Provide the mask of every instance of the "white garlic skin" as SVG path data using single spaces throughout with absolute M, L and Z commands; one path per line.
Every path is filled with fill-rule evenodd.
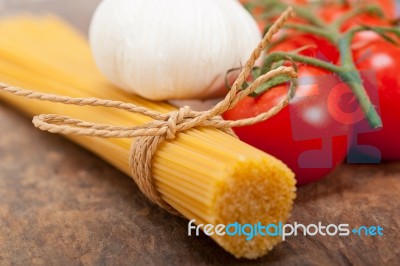
M 228 70 L 244 65 L 251 53 L 261 40 L 261 34 L 255 21 L 237 0 L 103 0 L 95 12 L 90 29 L 90 44 L 97 65 L 103 74 L 112 82 L 127 91 L 136 93 L 141 96 L 153 100 L 208 98 L 218 96 L 226 93 L 225 76 Z

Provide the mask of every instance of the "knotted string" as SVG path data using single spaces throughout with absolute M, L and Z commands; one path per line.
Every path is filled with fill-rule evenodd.
M 281 29 L 292 13 L 292 9 L 288 8 L 280 17 L 269 30 L 262 41 L 253 52 L 230 90 L 224 99 L 208 111 L 199 112 L 191 110 L 188 106 L 183 107 L 176 111 L 164 114 L 125 102 L 94 98 L 77 98 L 48 94 L 27 90 L 0 83 L 0 90 L 30 99 L 82 106 L 99 106 L 124 110 L 128 112 L 144 115 L 154 120 L 141 126 L 123 127 L 93 123 L 65 116 L 50 114 L 42 114 L 33 118 L 33 124 L 39 129 L 53 133 L 109 138 L 136 138 L 132 145 L 130 155 L 130 163 L 133 178 L 143 193 L 151 200 L 163 208 L 171 212 L 176 213 L 172 207 L 162 199 L 160 194 L 156 189 L 152 181 L 152 159 L 160 144 L 164 141 L 169 141 L 174 139 L 177 133 L 197 127 L 210 127 L 219 129 L 233 136 L 232 127 L 237 127 L 255 124 L 267 120 L 278 113 L 288 105 L 294 90 L 297 74 L 292 68 L 281 66 L 259 77 L 246 89 L 242 90 L 242 86 L 249 76 L 257 60 L 270 42 L 273 36 Z M 285 75 L 290 78 L 291 84 L 288 94 L 280 103 L 266 112 L 254 117 L 235 121 L 223 120 L 220 115 L 236 106 L 239 101 L 256 90 L 262 84 L 280 75 Z

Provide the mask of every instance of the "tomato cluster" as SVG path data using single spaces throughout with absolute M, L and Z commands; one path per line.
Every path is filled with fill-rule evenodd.
M 351 45 L 354 62 L 362 78 L 363 85 L 382 119 L 383 127 L 378 129 L 370 128 L 349 86 L 336 75 L 317 67 L 298 63 L 299 84 L 295 97 L 288 107 L 272 118 L 260 124 L 234 129 L 242 140 L 283 160 L 296 174 L 299 186 L 319 179 L 330 172 L 345 159 L 351 148 L 351 162 L 364 162 L 365 158 L 379 162 L 400 160 L 400 126 L 396 117 L 400 112 L 400 76 L 397 72 L 400 67 L 400 47 L 372 31 L 356 33 Z M 339 48 L 327 40 L 317 35 L 289 29 L 288 36 L 271 47 L 270 52 L 279 51 L 289 52 L 297 49 L 299 54 L 321 59 L 335 64 L 341 64 Z M 273 107 L 286 95 L 288 85 L 284 84 L 273 88 L 256 97 L 247 97 L 234 108 L 224 114 L 224 119 L 235 120 L 255 116 Z M 358 25 L 392 27 L 391 21 L 394 17 L 395 1 L 363 1 L 364 5 L 371 3 L 380 5 L 385 16 L 381 18 L 375 14 L 365 13 L 353 17 L 341 25 L 340 30 L 344 32 Z M 355 7 L 350 4 L 357 1 L 347 1 L 347 4 L 326 4 L 318 8 L 317 16 L 326 23 L 332 23 Z M 307 1 L 285 1 L 304 5 Z M 260 7 L 257 12 L 262 13 Z M 394 38 L 398 37 L 388 34 Z

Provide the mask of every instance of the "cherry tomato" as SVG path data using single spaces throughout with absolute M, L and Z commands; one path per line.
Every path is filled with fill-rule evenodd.
M 234 129 L 240 139 L 282 160 L 294 171 L 299 185 L 303 185 L 321 178 L 330 172 L 345 159 L 347 151 L 347 137 L 351 129 L 352 115 L 347 106 L 346 99 L 350 99 L 352 94 L 347 86 L 324 70 L 309 66 L 300 66 L 298 70 L 299 76 L 299 83 L 295 97 L 288 106 L 275 116 L 264 122 L 250 126 L 237 128 Z M 280 85 L 255 98 L 247 96 L 234 108 L 224 113 L 224 119 L 235 120 L 252 117 L 268 110 L 279 103 L 287 94 L 287 85 Z
M 376 130 L 367 129 L 366 125 L 359 125 L 356 131 L 362 133 L 356 133 L 357 140 L 355 140 L 356 144 L 360 149 L 364 148 L 363 153 L 367 153 L 371 156 L 379 158 L 385 161 L 391 161 L 400 160 L 400 127 L 399 123 L 400 105 L 400 77 L 399 73 L 400 65 L 400 48 L 383 40 L 377 40 L 354 50 L 354 57 L 358 68 L 364 72 L 363 79 L 366 87 L 372 88 L 369 92 L 371 99 L 375 106 L 379 107 L 381 116 L 383 123 L 383 128 Z M 370 148 L 375 146 L 375 150 Z M 363 147 L 359 145 L 368 145 Z
M 327 40 L 323 38 L 310 34 L 303 33 L 290 31 L 286 34 L 291 36 L 271 47 L 270 52 L 280 51 L 285 52 L 292 52 L 300 49 L 299 54 L 303 55 L 317 58 L 328 62 L 337 63 L 339 59 L 339 52 L 337 48 Z

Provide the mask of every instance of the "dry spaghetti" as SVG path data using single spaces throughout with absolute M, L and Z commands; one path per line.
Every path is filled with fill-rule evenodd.
M 222 112 L 232 107 L 242 98 L 249 94 L 263 82 L 277 75 L 286 74 L 294 78 L 295 74 L 291 69 L 282 67 L 259 78 L 247 89 L 243 91 L 239 90 L 261 52 L 265 48 L 273 34 L 279 29 L 290 14 L 289 9 L 271 29 L 245 66 L 231 91 L 223 101 L 207 112 L 195 112 L 186 107 L 166 114 L 120 101 L 103 100 L 95 98 L 72 98 L 28 91 L 2 84 L 3 90 L 25 97 L 69 104 L 87 105 L 113 107 L 148 116 L 156 120 L 139 126 L 112 126 L 107 124 L 91 123 L 61 115 L 42 115 L 34 119 L 35 125 L 51 132 L 117 138 L 138 137 L 132 153 L 135 157 L 133 171 L 142 171 L 133 175 L 144 193 L 164 208 L 176 210 L 189 219 L 198 218 L 199 222 L 205 221 L 211 223 L 247 220 L 266 220 L 261 212 L 269 210 L 268 220 L 287 219 L 294 196 L 294 183 L 293 174 L 279 161 L 246 145 L 233 142 L 228 144 L 231 140 L 225 135 L 225 141 L 215 130 L 201 131 L 192 129 L 196 127 L 211 127 L 225 129 L 235 126 L 253 123 L 267 119 L 288 104 L 289 96 L 276 107 L 257 117 L 241 121 L 223 121 L 217 116 Z M 173 168 L 181 168 L 183 174 L 188 172 L 182 165 L 182 159 L 178 158 L 174 167 L 168 170 L 176 176 L 176 181 L 165 175 L 166 169 L 158 157 L 166 150 L 157 146 L 166 139 L 171 141 L 176 135 L 177 140 L 169 142 L 172 156 L 183 152 L 172 143 L 181 142 L 186 143 L 194 134 L 198 135 L 192 146 L 210 156 L 215 156 L 215 163 L 220 161 L 223 171 L 219 170 L 220 177 L 215 176 L 217 183 L 208 183 L 207 179 L 195 173 L 188 173 L 194 177 L 189 181 Z M 276 238 L 259 238 L 248 244 L 241 238 L 228 238 L 214 237 L 217 242 L 236 256 L 254 258 L 263 254 L 280 241 Z M 12 96 L 4 98 L 28 113 L 33 114 L 26 104 Z M 10 65 L 15 61 L 26 63 L 17 57 L 3 52 L 5 47 L 0 44 L 0 54 L 8 54 Z M 188 191 L 189 182 L 195 182 L 202 187 L 204 191 Z M 42 86 L 47 82 L 35 79 L 36 74 L 28 76 L 31 83 Z M 71 136 L 76 141 L 87 147 L 95 141 L 87 142 Z M 204 209 L 195 207 L 200 201 L 207 203 L 210 208 Z M 35 113 L 44 109 L 43 105 L 31 104 Z M 32 69 L 14 65 L 17 69 L 21 68 L 22 73 L 29 74 Z M 113 158 L 106 158 L 127 173 L 126 168 L 115 162 Z M 231 149 L 225 153 L 240 154 L 240 158 L 224 153 L 227 148 Z M 72 39 L 70 32 L 64 30 L 66 36 L 68 40 Z M 204 155 L 196 157 L 200 158 L 198 164 L 203 165 Z M 98 147 L 91 146 L 90 149 L 100 154 Z M 219 149 L 214 151 L 215 155 L 207 153 L 207 149 Z M 7 72 L 8 68 L 0 67 L 0 72 Z M 103 141 L 103 147 L 111 147 L 107 142 Z M 205 142 L 205 138 L 212 142 L 211 146 Z M 55 67 L 46 70 L 57 72 Z M 73 109 L 65 108 L 67 114 Z M 149 169 L 153 169 L 153 180 Z M 75 47 L 80 46 L 80 42 L 76 42 Z M 177 136 L 176 132 L 186 132 Z M 194 207 L 184 207 L 188 203 Z M 138 161 L 143 170 L 137 167 Z M 230 157 L 232 161 L 224 161 Z M 0 31 L 8 28 L 3 26 Z M 205 145 L 199 145 L 198 140 Z M 189 192 L 195 192 L 193 197 Z M 157 149 L 157 156 L 153 157 Z M 64 31 L 59 29 L 58 34 Z M 223 165 L 228 166 L 228 171 Z M 202 170 L 191 168 L 195 171 Z M 14 81 L 10 77 L 5 78 Z M 123 154 L 127 151 L 119 151 Z

